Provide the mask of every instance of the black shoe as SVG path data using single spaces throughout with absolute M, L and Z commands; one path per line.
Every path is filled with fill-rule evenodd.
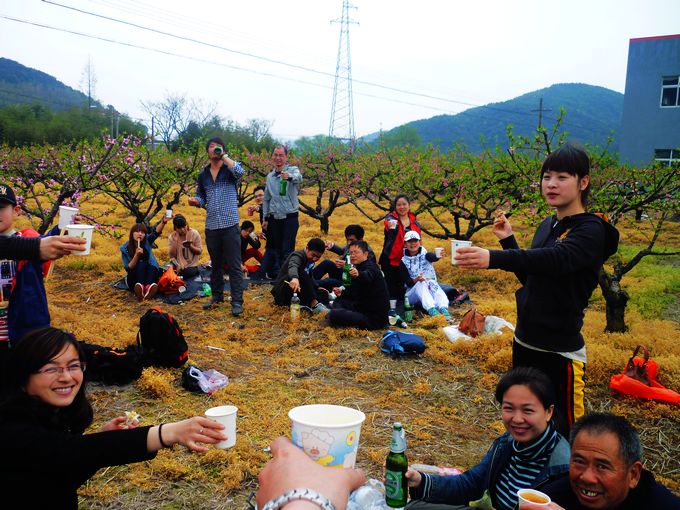
M 233 302 L 232 305 L 232 314 L 235 318 L 236 317 L 240 316 L 243 312 L 243 304 L 239 302 Z
M 215 300 L 211 299 L 208 303 L 204 303 L 203 305 L 203 309 L 206 310 L 208 310 L 214 307 L 216 307 L 224 301 L 222 300 Z

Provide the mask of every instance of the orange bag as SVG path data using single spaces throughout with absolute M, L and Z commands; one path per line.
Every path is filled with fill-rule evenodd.
M 185 287 L 185 283 L 182 278 L 182 277 L 177 274 L 172 265 L 170 265 L 160 278 L 158 282 L 158 292 L 165 294 L 175 294 L 181 292 L 181 289 Z
M 624 394 L 640 398 L 666 402 L 676 404 L 680 404 L 680 394 L 664 387 L 655 379 L 658 371 L 658 366 L 655 361 L 649 358 L 648 349 L 644 346 L 638 346 L 626 365 L 623 373 L 612 376 L 610 383 L 610 388 Z M 643 359 L 636 357 L 640 349 L 644 350 L 645 358 Z M 648 380 L 649 384 L 644 383 Z
M 474 338 L 481 334 L 484 334 L 485 326 L 485 316 L 479 312 L 473 307 L 465 313 L 458 327 L 459 331 L 473 338 Z

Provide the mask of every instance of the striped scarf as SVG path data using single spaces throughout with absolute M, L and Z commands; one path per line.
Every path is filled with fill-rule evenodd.
M 530 488 L 534 486 L 537 477 L 547 464 L 552 453 L 560 438 L 560 437 L 551 421 L 542 435 L 526 445 L 513 440 L 512 445 L 513 452 L 507 464 L 498 477 L 497 485 L 491 489 L 494 496 L 493 499 L 496 503 L 497 510 L 513 510 L 518 502 L 517 491 L 524 488 Z

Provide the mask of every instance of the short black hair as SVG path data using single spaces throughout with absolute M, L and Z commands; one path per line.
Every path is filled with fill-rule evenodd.
M 241 225 L 240 229 L 242 230 L 253 229 L 254 231 L 254 223 L 249 220 L 244 220 Z
M 391 211 L 396 211 L 396 205 L 398 201 L 402 198 L 406 200 L 410 207 L 411 199 L 405 194 L 399 194 L 397 195 L 396 195 L 391 205 Z
M 213 143 L 217 144 L 221 146 L 223 150 L 225 149 L 225 145 L 221 138 L 219 137 L 214 137 L 210 139 L 207 142 L 205 147 L 207 152 L 210 145 Z
M 630 467 L 633 463 L 641 460 L 642 456 L 642 451 L 638 433 L 632 425 L 625 417 L 616 415 L 609 413 L 592 413 L 584 416 L 573 425 L 570 435 L 570 444 L 572 448 L 577 435 L 582 431 L 597 435 L 608 432 L 614 434 L 619 439 L 619 451 L 621 456 L 627 467 Z
M 265 191 L 265 187 L 262 185 L 257 185 L 253 190 L 253 194 L 259 190 Z
M 187 222 L 184 216 L 180 214 L 178 214 L 173 217 L 173 226 L 175 229 L 180 228 L 182 228 L 187 226 Z
M 506 393 L 511 386 L 518 385 L 527 386 L 532 393 L 537 397 L 546 410 L 556 403 L 555 390 L 548 376 L 542 371 L 538 369 L 530 367 L 516 367 L 504 374 L 499 381 L 496 387 L 495 394 L 495 398 L 498 403 L 502 404 L 504 394 Z
M 541 178 L 548 171 L 565 172 L 573 176 L 577 176 L 579 180 L 586 176 L 590 175 L 590 159 L 584 147 L 576 142 L 568 141 L 547 156 L 542 165 L 541 172 Z M 587 203 L 590 190 L 590 183 L 581 193 L 581 201 L 584 207 Z
M 349 247 L 355 246 L 359 248 L 363 253 L 368 253 L 369 251 L 369 247 L 367 242 L 363 240 L 356 240 L 349 243 Z
M 283 149 L 285 155 L 288 155 L 288 147 L 285 145 L 276 145 L 272 150 L 272 154 L 277 148 L 279 148 Z
M 364 228 L 360 225 L 356 224 L 350 224 L 344 229 L 344 234 L 347 239 L 351 234 L 355 236 L 357 240 L 363 239 L 365 234 Z
M 307 245 L 307 249 L 322 254 L 325 252 L 325 244 L 323 240 L 319 238 L 313 238 L 308 241 Z

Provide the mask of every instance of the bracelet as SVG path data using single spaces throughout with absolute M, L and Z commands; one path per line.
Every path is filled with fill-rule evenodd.
M 162 428 L 165 423 L 161 423 L 159 426 L 158 431 L 158 436 L 160 443 L 163 448 L 171 448 L 171 445 L 168 445 L 163 441 L 162 434 L 161 435 Z
M 311 489 L 305 488 L 296 488 L 285 493 L 271 500 L 264 505 L 261 510 L 277 510 L 281 508 L 285 505 L 294 500 L 305 500 L 317 504 L 322 510 L 335 510 L 335 507 L 329 499 L 317 492 Z

